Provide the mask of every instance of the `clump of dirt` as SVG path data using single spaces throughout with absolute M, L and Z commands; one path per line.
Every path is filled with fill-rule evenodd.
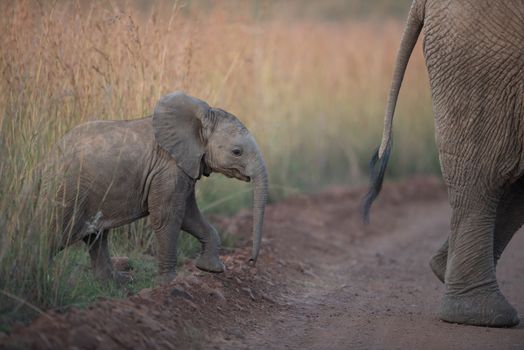
M 360 201 L 365 192 L 365 188 L 349 189 L 340 187 L 329 189 L 319 194 L 296 196 L 277 204 L 268 206 L 260 258 L 256 266 L 249 265 L 251 216 L 249 211 L 241 211 L 235 217 L 214 219 L 218 228 L 241 237 L 239 248 L 222 257 L 227 270 L 221 274 L 211 274 L 200 271 L 190 261 L 173 283 L 158 288 L 142 290 L 138 294 L 122 300 L 105 300 L 97 302 L 86 309 L 73 308 L 65 313 L 49 312 L 41 316 L 28 326 L 12 329 L 11 334 L 0 339 L 0 348 L 29 347 L 35 349 L 120 349 L 209 348 L 211 343 L 217 347 L 242 347 L 249 332 L 254 330 L 260 321 L 270 319 L 275 312 L 291 307 L 290 298 L 307 278 L 315 278 L 317 273 L 313 260 L 324 259 L 328 261 L 342 252 L 355 240 L 366 239 L 391 226 L 383 215 L 379 219 L 386 223 L 365 227 L 360 220 Z M 445 192 L 440 182 L 434 179 L 421 178 L 385 186 L 377 207 L 387 207 L 387 217 L 394 217 L 405 203 L 423 202 L 445 198 Z

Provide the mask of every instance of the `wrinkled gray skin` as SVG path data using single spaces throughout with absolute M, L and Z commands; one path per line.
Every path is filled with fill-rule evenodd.
M 412 5 L 400 48 L 386 112 L 384 135 L 381 147 L 372 162 L 381 161 L 379 174 L 372 174 L 373 184 L 364 204 L 366 212 L 379 192 L 391 146 L 391 129 L 393 113 L 404 72 L 420 31 L 424 33 L 424 53 L 429 74 L 436 128 L 436 137 L 443 177 L 447 186 L 452 210 L 451 231 L 448 239 L 430 262 L 430 266 L 441 281 L 445 282 L 446 290 L 441 306 L 440 317 L 445 321 L 475 325 L 505 327 L 517 325 L 519 320 L 516 310 L 510 305 L 499 289 L 495 272 L 497 262 L 509 241 L 524 222 L 524 5 L 523 0 L 479 0 L 471 1 L 415 0 Z
M 204 218 L 198 208 L 195 198 L 195 183 L 201 176 L 216 172 L 245 181 L 253 181 L 254 200 L 253 247 L 252 260 L 256 261 L 260 246 L 263 219 L 268 190 L 268 182 L 266 168 L 257 144 L 243 124 L 234 116 L 222 110 L 209 107 L 205 102 L 180 92 L 176 92 L 161 98 L 156 106 L 152 117 L 127 121 L 98 121 L 86 123 L 73 129 L 58 143 L 60 172 L 64 179 L 58 190 L 57 201 L 62 203 L 58 216 L 57 229 L 62 232 L 54 252 L 82 239 L 88 245 L 95 276 L 105 279 L 120 276 L 113 270 L 107 246 L 107 236 L 110 229 L 129 223 L 148 215 L 157 239 L 157 253 L 159 270 L 158 283 L 167 283 L 175 277 L 178 235 L 181 228 L 201 241 L 202 250 L 196 264 L 200 269 L 213 272 L 221 272 L 225 269 L 219 258 L 220 239 L 218 233 Z

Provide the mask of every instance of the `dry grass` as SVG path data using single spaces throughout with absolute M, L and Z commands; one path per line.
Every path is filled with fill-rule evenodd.
M 384 106 L 402 27 L 402 23 L 351 20 L 332 22 L 280 18 L 269 20 L 247 7 L 233 12 L 226 6 L 205 11 L 181 7 L 179 2 L 158 4 L 144 12 L 133 6 L 118 7 L 111 2 L 56 2 L 52 4 L 25 1 L 1 2 L 0 38 L 0 289 L 40 308 L 59 306 L 76 301 L 83 292 L 70 293 L 71 274 L 79 271 L 71 268 L 71 257 L 63 258 L 62 268 L 50 268 L 46 259 L 45 215 L 37 216 L 31 197 L 20 195 L 22 187 L 31 179 L 31 170 L 45 155 L 56 140 L 73 126 L 89 120 L 138 118 L 149 114 L 158 98 L 165 93 L 180 89 L 236 114 L 254 134 L 263 151 L 270 173 L 273 199 L 298 191 L 312 191 L 330 184 L 362 184 L 365 180 L 367 159 L 380 140 Z M 437 171 L 429 93 L 420 49 L 416 49 L 405 82 L 397 114 L 394 152 L 390 174 L 397 177 L 413 173 Z M 198 185 L 201 207 L 208 212 L 231 212 L 248 203 L 249 187 L 216 175 Z M 124 229 L 132 239 L 131 243 L 116 237 L 114 250 L 128 254 L 131 249 L 150 250 L 152 241 L 149 230 L 141 223 Z M 13 313 L 13 307 L 22 307 L 14 299 L 0 296 L 0 313 Z

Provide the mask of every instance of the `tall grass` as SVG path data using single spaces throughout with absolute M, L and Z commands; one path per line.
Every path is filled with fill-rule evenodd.
M 145 10 L 131 5 L 118 7 L 111 2 L 17 2 L 1 2 L 0 71 L 0 311 L 5 320 L 22 313 L 57 307 L 90 300 L 98 295 L 122 296 L 122 290 L 98 285 L 88 277 L 85 247 L 67 249 L 52 266 L 47 259 L 48 236 L 46 215 L 39 215 L 34 196 L 21 194 L 23 186 L 31 181 L 32 169 L 43 160 L 53 143 L 71 127 L 90 120 L 138 118 L 150 114 L 155 103 L 162 94 L 180 89 L 236 114 L 252 132 L 261 147 L 269 169 L 272 201 L 295 192 L 314 191 L 332 184 L 358 185 L 365 182 L 367 159 L 380 140 L 384 107 L 403 23 L 392 20 L 365 20 L 328 21 L 279 17 L 268 19 L 248 5 L 234 12 L 227 6 L 202 9 L 182 6 L 180 2 L 155 4 Z M 409 67 L 396 116 L 394 152 L 389 174 L 394 177 L 438 171 L 426 74 L 420 50 L 416 49 Z M 207 213 L 230 213 L 249 205 L 249 186 L 214 174 L 197 185 L 200 206 Z M 154 250 L 154 240 L 146 223 L 142 221 L 120 229 L 112 235 L 112 253 L 134 256 L 142 277 L 135 283 L 135 289 L 150 285 L 154 267 L 146 256 Z M 183 236 L 181 254 L 192 254 L 198 249 L 195 240 Z

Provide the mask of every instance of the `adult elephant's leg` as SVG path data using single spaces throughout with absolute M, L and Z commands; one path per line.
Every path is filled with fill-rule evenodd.
M 494 247 L 494 233 L 497 210 L 500 195 L 495 191 L 486 191 L 479 186 L 469 187 L 452 188 L 450 192 L 450 198 L 453 210 L 451 224 L 451 232 L 449 243 L 447 267 L 445 276 L 446 292 L 442 302 L 440 316 L 444 321 L 485 326 L 513 326 L 519 323 L 517 312 L 508 302 L 499 289 L 496 279 L 493 253 Z
M 515 233 L 524 223 L 524 176 L 507 188 L 502 197 L 498 206 L 495 224 L 494 243 L 493 242 L 494 265 L 496 266 L 505 248 Z M 430 267 L 439 280 L 444 283 L 444 279 L 446 268 L 449 243 L 447 239 L 430 261 Z
M 207 221 L 202 215 L 197 205 L 194 190 L 193 190 L 188 199 L 186 205 L 186 209 L 182 227 L 183 230 L 189 233 L 199 240 L 202 246 L 201 253 L 195 265 L 200 269 L 211 272 L 224 272 L 224 266 L 219 257 L 219 252 L 221 243 L 219 235 L 216 229 L 211 225 Z
M 510 186 L 506 191 L 501 201 L 501 203 L 497 211 L 496 226 L 494 244 L 494 261 L 496 266 L 504 250 L 516 231 L 520 229 L 524 223 L 524 177 L 522 177 Z
M 436 277 L 443 283 L 445 282 L 445 277 L 448 253 L 449 243 L 448 239 L 446 239 L 442 246 L 441 246 L 437 252 L 430 261 L 429 265 Z

